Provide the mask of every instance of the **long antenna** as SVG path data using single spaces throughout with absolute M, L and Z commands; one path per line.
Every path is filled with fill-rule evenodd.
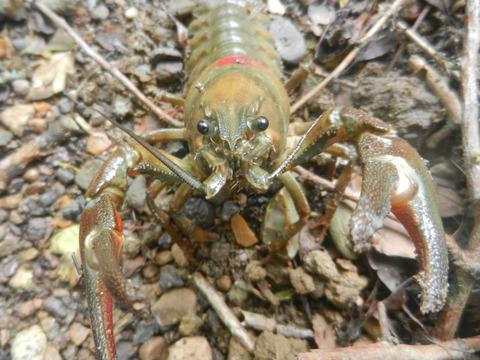
M 189 174 L 179 166 L 172 161 L 164 155 L 157 151 L 153 146 L 148 143 L 140 136 L 136 134 L 131 130 L 118 123 L 117 121 L 113 119 L 108 116 L 100 109 L 95 105 L 93 105 L 93 109 L 110 122 L 111 124 L 125 133 L 135 140 L 135 141 L 149 152 L 153 156 L 161 162 L 170 170 L 182 179 L 186 183 L 193 188 L 198 191 L 205 193 L 205 191 L 202 183 Z

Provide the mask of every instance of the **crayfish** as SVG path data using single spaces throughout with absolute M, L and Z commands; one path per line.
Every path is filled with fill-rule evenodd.
M 134 298 L 133 289 L 121 270 L 122 222 L 119 213 L 127 188 L 127 175 L 143 174 L 165 183 L 180 185 L 174 196 L 173 214 L 195 193 L 217 203 L 240 191 L 255 193 L 266 192 L 275 183 L 280 183 L 291 197 L 299 215 L 297 222 L 289 227 L 289 234 L 294 234 L 305 224 L 310 212 L 310 207 L 302 188 L 291 170 L 295 166 L 306 162 L 335 143 L 348 142 L 356 147 L 363 173 L 361 197 L 351 219 L 351 237 L 357 249 L 366 248 L 369 237 L 382 226 L 383 220 L 391 210 L 405 227 L 415 243 L 420 269 L 416 279 L 421 289 L 420 310 L 424 313 L 440 311 L 445 301 L 448 285 L 448 262 L 444 231 L 436 203 L 432 180 L 423 160 L 407 142 L 397 137 L 386 123 L 354 108 L 334 108 L 311 122 L 294 146 L 288 147 L 289 119 L 289 96 L 282 80 L 281 61 L 275 50 L 272 38 L 265 26 L 266 18 L 239 1 L 226 1 L 215 7 L 201 6 L 190 26 L 190 52 L 187 63 L 188 81 L 185 87 L 184 117 L 185 129 L 159 129 L 152 138 L 165 140 L 182 139 L 188 142 L 190 154 L 180 159 L 148 144 L 137 136 L 116 147 L 93 180 L 87 192 L 88 202 L 81 218 L 80 245 L 89 310 L 99 360 L 116 358 L 112 319 L 112 298 L 121 304 L 131 306 Z

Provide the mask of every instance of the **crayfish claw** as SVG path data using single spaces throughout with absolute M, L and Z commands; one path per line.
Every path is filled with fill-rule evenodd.
M 433 181 L 422 158 L 407 142 L 399 138 L 390 136 L 380 136 L 370 133 L 365 133 L 359 136 L 357 146 L 362 163 L 363 173 L 362 194 L 351 221 L 353 242 L 357 245 L 365 242 L 376 230 L 382 226 L 382 221 L 391 209 L 393 213 L 406 229 L 414 243 L 420 268 L 420 272 L 414 277 L 421 290 L 420 312 L 425 313 L 440 311 L 444 304 L 448 289 L 448 256 L 444 230 L 435 199 Z
M 375 159 L 364 160 L 363 169 L 362 187 L 360 199 L 353 213 L 350 223 L 351 235 L 355 251 L 366 251 L 369 247 L 368 240 L 375 232 L 383 226 L 383 219 L 387 216 L 391 209 L 391 194 L 398 177 L 394 165 Z

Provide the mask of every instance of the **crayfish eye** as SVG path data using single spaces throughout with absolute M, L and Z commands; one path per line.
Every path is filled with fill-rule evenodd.
M 264 131 L 268 128 L 269 124 L 269 123 L 268 119 L 264 116 L 258 116 L 253 120 L 252 125 L 253 130 L 258 131 Z
M 197 130 L 198 130 L 200 134 L 205 135 L 209 133 L 210 129 L 209 123 L 205 120 L 199 120 L 197 124 Z

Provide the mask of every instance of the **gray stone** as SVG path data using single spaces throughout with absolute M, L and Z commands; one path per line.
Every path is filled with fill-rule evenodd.
M 61 113 L 66 114 L 70 113 L 73 109 L 73 102 L 69 99 L 65 97 L 62 97 L 60 100 L 58 105 Z
M 4 130 L 0 130 L 0 147 L 2 147 L 8 145 L 13 138 L 14 137 L 12 133 L 9 131 Z
M 46 219 L 44 218 L 32 218 L 28 220 L 28 221 L 25 233 L 27 239 L 32 242 L 35 242 L 44 238 L 47 232 L 47 230 L 49 226 Z
M 14 91 L 17 95 L 24 96 L 25 96 L 28 94 L 30 86 L 29 81 L 24 79 L 17 79 L 12 82 L 12 87 Z
M 290 20 L 284 17 L 280 17 L 273 20 L 270 24 L 269 29 L 274 39 L 276 48 L 282 59 L 286 62 L 292 64 L 298 64 L 304 57 L 306 50 L 305 41 L 302 34 L 294 25 Z
M 169 354 L 167 360 L 212 360 L 212 351 L 208 342 L 206 338 L 198 336 L 195 337 L 191 337 L 183 338 L 179 340 L 169 348 Z
M 140 211 L 144 207 L 146 199 L 147 193 L 146 178 L 143 176 L 137 176 L 131 183 L 126 193 L 126 202 L 133 208 L 138 211 Z
M 155 317 L 158 323 L 162 328 L 166 328 L 177 323 L 185 316 L 195 314 L 197 305 L 197 297 L 194 291 L 188 288 L 181 288 L 172 290 L 162 295 L 158 301 L 156 301 L 151 310 Z
M 80 171 L 76 174 L 75 179 L 75 183 L 83 190 L 87 190 L 93 178 L 100 168 L 103 162 L 97 159 L 93 159 L 86 162 L 81 166 Z
M 96 20 L 103 20 L 107 19 L 109 15 L 109 11 L 107 7 L 103 4 L 100 4 L 94 8 L 92 12 L 92 18 Z
M 43 360 L 43 355 L 46 349 L 47 345 L 47 338 L 45 334 L 38 324 L 31 327 L 19 332 L 15 337 L 12 342 L 11 349 L 11 354 L 12 360 Z
M 63 184 L 67 185 L 71 183 L 72 183 L 75 178 L 75 173 L 72 171 L 68 169 L 64 168 L 60 168 L 56 171 L 55 175 L 58 180 Z
M 52 315 L 56 318 L 64 319 L 67 315 L 68 310 L 65 306 L 62 301 L 54 297 L 48 297 L 43 303 L 43 307 Z
M 166 265 L 161 268 L 160 273 L 160 277 L 159 281 L 160 285 L 163 290 L 167 290 L 174 287 L 180 287 L 184 285 L 184 282 L 180 276 L 179 277 L 178 271 L 176 267 L 172 265 Z
M 223 221 L 228 222 L 232 216 L 240 211 L 240 209 L 238 205 L 234 202 L 230 200 L 224 202 L 222 208 L 221 217 Z
M 125 116 L 133 111 L 132 104 L 130 100 L 126 97 L 118 95 L 116 95 L 113 101 L 112 106 L 113 111 L 115 115 L 121 118 L 125 117 Z
M 190 219 L 194 219 L 197 224 L 204 228 L 207 228 L 213 225 L 214 219 L 214 206 L 209 202 L 203 198 L 199 197 L 189 198 L 186 202 L 181 211 L 181 215 L 186 217 Z

